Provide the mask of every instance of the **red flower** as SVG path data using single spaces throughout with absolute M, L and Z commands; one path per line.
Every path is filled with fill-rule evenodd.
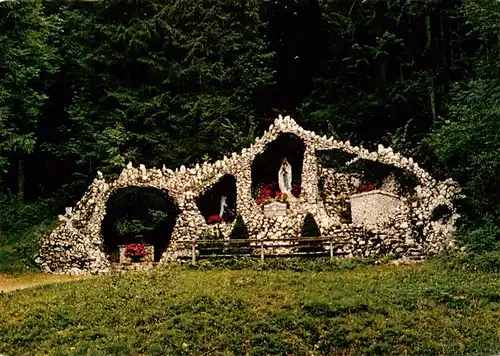
M 213 215 L 208 217 L 208 224 L 212 224 L 224 222 L 223 218 L 222 218 L 218 215 Z
M 359 187 L 359 191 L 361 192 L 365 192 L 370 191 L 375 189 L 375 188 L 374 184 L 368 184 L 364 185 L 360 185 Z
M 140 243 L 136 243 L 134 244 L 130 244 L 126 245 L 125 250 L 125 256 L 130 258 L 133 257 L 144 257 L 146 254 L 146 250 L 144 244 Z
M 262 204 L 268 198 L 273 197 L 273 195 L 272 184 L 269 184 L 264 187 L 260 189 L 259 188 L 258 196 L 256 201 L 258 204 Z
M 273 201 L 281 201 L 283 202 L 287 200 L 288 196 L 287 194 L 280 191 L 278 187 L 277 183 L 270 183 L 259 189 L 257 194 L 256 203 L 260 205 Z

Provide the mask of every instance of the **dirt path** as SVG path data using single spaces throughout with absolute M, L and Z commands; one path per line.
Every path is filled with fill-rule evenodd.
M 89 278 L 88 276 L 78 276 L 56 275 L 47 274 L 39 273 L 28 273 L 24 274 L 0 274 L 0 292 L 10 292 L 27 288 L 43 285 L 62 282 L 73 281 Z

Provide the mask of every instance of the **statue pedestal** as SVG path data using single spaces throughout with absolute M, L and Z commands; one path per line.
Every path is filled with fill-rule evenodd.
M 287 210 L 287 205 L 286 203 L 278 202 L 271 202 L 271 203 L 264 205 L 264 216 L 269 217 L 274 218 L 272 217 L 286 216 Z

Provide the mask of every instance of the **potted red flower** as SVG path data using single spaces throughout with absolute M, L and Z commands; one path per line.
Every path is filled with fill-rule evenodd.
M 145 256 L 147 252 L 144 244 L 142 243 L 132 243 L 134 244 L 129 244 L 125 246 L 125 256 L 129 258 L 134 262 L 138 262 Z

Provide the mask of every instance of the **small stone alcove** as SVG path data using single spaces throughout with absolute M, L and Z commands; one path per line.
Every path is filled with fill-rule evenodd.
M 304 141 L 294 134 L 286 133 L 282 133 L 276 139 L 267 145 L 263 153 L 256 156 L 251 166 L 252 188 L 252 198 L 257 199 L 259 189 L 271 183 L 278 190 L 278 172 L 285 157 L 292 168 L 292 192 L 296 198 L 300 195 L 300 189 L 302 181 L 302 172 L 305 147 Z
M 154 261 L 158 262 L 169 244 L 179 210 L 174 200 L 168 195 L 167 191 L 154 188 L 140 187 L 128 187 L 114 191 L 109 198 L 106 205 L 106 213 L 101 226 L 101 230 L 105 251 L 109 256 L 111 262 L 119 262 L 119 246 L 132 243 L 142 243 L 154 246 Z
M 353 223 L 362 225 L 368 228 L 374 228 L 388 224 L 404 206 L 401 197 L 411 195 L 417 183 L 410 174 L 397 167 L 379 162 L 361 158 L 351 161 L 346 172 L 352 173 L 356 173 L 360 175 L 360 184 L 355 194 L 350 194 L 350 200 L 351 218 Z
M 364 191 L 377 189 L 400 196 L 407 196 L 413 193 L 414 189 L 418 183 L 418 178 L 412 173 L 391 165 L 365 159 L 357 159 L 346 167 L 346 172 L 359 174 L 361 178 L 359 193 Z
M 236 178 L 232 175 L 226 174 L 210 187 L 202 192 L 196 201 L 197 207 L 207 223 L 209 222 L 209 217 L 214 216 L 219 216 L 222 195 L 226 197 L 226 207 L 224 210 L 223 218 L 225 222 L 232 222 L 235 220 L 237 213 L 236 209 L 237 195 Z
M 444 204 L 441 204 L 434 208 L 431 214 L 430 219 L 432 221 L 439 221 L 443 223 L 445 223 L 451 218 L 452 214 L 452 212 L 448 206 Z
M 351 153 L 345 152 L 339 149 L 329 149 L 327 150 L 317 150 L 315 153 L 319 165 L 324 168 L 331 169 L 337 172 L 344 172 L 348 170 L 346 163 L 356 157 L 356 155 Z

